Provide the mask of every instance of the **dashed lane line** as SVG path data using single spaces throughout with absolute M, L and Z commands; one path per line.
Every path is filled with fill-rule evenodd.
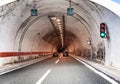
M 61 60 L 59 59 L 54 63 L 56 64 Z
M 48 70 L 40 79 L 39 82 L 38 80 L 36 84 L 41 84 L 47 76 L 51 71 L 52 70 Z

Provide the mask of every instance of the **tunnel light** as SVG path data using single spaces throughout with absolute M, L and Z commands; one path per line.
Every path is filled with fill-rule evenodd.
M 60 25 L 62 23 L 59 22 L 56 24 Z
M 58 25 L 58 27 L 63 27 L 60 25 Z
M 59 33 L 62 34 L 62 32 Z M 62 36 L 61 35 L 61 37 L 62 37 Z
M 59 28 L 60 33 L 63 33 L 62 29 L 60 30 Z
M 90 41 L 88 41 L 87 42 L 90 46 Z
M 58 27 L 62 27 L 61 23 L 60 25 L 59 23 Z
M 58 19 L 57 18 L 57 22 L 60 22 L 62 20 Z
M 58 27 L 62 29 L 62 27 L 60 26 Z
M 60 25 L 58 28 L 61 32 L 62 28 Z
M 58 18 L 55 17 L 51 17 L 51 19 L 56 20 Z
M 59 31 L 61 31 L 63 29 L 59 27 Z
M 62 28 L 59 28 L 59 31 L 62 31 Z
M 58 28 L 63 28 L 60 26 L 58 26 Z
M 62 28 L 60 25 L 59 28 Z
M 59 29 L 60 33 L 64 32 L 62 30 L 62 29 Z

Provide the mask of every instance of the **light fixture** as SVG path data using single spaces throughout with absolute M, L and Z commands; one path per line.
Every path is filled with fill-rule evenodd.
M 60 22 L 62 20 L 58 19 L 57 18 L 57 22 Z
M 59 31 L 62 32 L 62 28 L 59 28 Z
M 63 20 L 62 17 L 58 16 L 48 16 L 53 26 L 54 27 L 55 27 L 57 31 L 56 31 L 61 42 L 63 48 L 64 44 L 64 41 L 63 36 L 64 38 L 63 32 L 64 34 L 63 29 L 63 22 L 62 24 Z M 57 25 L 54 25 L 55 24 Z
M 59 25 L 62 23 L 58 22 L 58 26 Z
M 63 28 L 59 26 L 58 28 L 60 29 Z
M 61 29 L 62 29 L 62 27 L 58 27 Z
M 57 25 L 62 27 L 62 24 Z
M 90 41 L 88 41 L 87 42 L 90 46 Z
M 61 23 L 60 25 L 59 23 L 58 26 L 62 27 Z
M 51 19 L 56 20 L 58 18 L 55 17 L 51 17 Z

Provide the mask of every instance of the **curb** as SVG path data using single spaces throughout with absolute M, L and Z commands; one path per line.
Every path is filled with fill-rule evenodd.
M 111 79 L 115 81 L 119 84 L 120 84 L 120 81 L 118 80 L 106 73 L 101 70 L 90 64 L 84 60 L 78 57 L 76 57 L 70 56 L 73 58 L 78 61 L 77 59 L 78 59 L 83 62 L 90 66 L 96 70 L 104 74 L 110 78 Z
M 8 68 L 4 70 L 1 70 L 0 75 L 2 75 L 10 72 L 15 70 L 20 69 L 33 64 L 37 63 L 46 59 L 51 58 L 51 56 L 47 56 L 49 57 L 40 58 L 42 59 L 36 59 L 28 61 L 25 61 L 28 63 L 22 63 L 22 64 L 11 67 Z

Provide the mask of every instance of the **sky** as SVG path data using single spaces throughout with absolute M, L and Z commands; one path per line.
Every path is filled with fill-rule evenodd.
M 120 4 L 120 0 L 111 0 L 114 1 Z

